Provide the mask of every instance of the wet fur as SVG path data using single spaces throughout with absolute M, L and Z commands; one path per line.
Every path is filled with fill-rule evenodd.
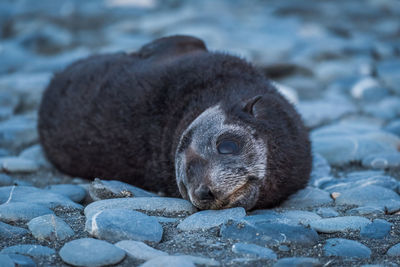
M 60 170 L 73 176 L 91 178 L 118 179 L 152 191 L 160 191 L 170 196 L 179 196 L 174 167 L 176 149 L 182 134 L 189 124 L 206 109 L 219 104 L 227 115 L 227 122 L 232 124 L 241 123 L 251 125 L 259 136 L 267 139 L 267 175 L 259 188 L 259 193 L 255 207 L 264 208 L 274 206 L 305 185 L 308 179 L 311 167 L 311 156 L 308 135 L 297 112 L 253 66 L 240 58 L 222 53 L 207 51 L 203 42 L 195 37 L 176 36 L 157 40 L 145 46 L 136 53 L 129 54 L 123 53 L 94 56 L 75 62 L 62 72 L 55 75 L 44 94 L 39 112 L 39 130 L 41 142 L 48 158 Z M 247 115 L 240 103 L 258 95 L 263 96 L 254 111 L 258 117 Z

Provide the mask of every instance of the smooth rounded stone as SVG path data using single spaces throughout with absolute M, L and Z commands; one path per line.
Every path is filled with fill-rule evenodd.
M 198 230 L 204 230 L 221 225 L 229 220 L 239 220 L 245 216 L 246 216 L 246 211 L 241 207 L 237 207 L 235 208 L 219 210 L 204 210 L 196 213 L 184 219 L 177 227 L 178 229 L 183 231 Z
M 400 119 L 396 119 L 396 120 L 391 121 L 389 124 L 384 127 L 384 130 L 388 132 L 392 133 L 398 136 L 400 136 Z
M 317 188 L 309 187 L 305 187 L 307 188 L 303 189 L 292 195 L 284 202 L 280 205 L 280 207 L 287 208 L 302 208 L 319 206 L 332 203 L 333 199 L 331 198 L 329 193 L 323 190 Z
M 315 230 L 300 226 L 279 223 L 261 222 L 248 222 L 245 220 L 228 223 L 223 225 L 220 231 L 220 234 L 223 238 L 235 240 L 246 243 L 253 243 L 264 246 L 267 245 L 278 245 L 282 243 L 294 243 L 302 245 L 312 245 L 318 241 L 318 235 Z
M 162 215 L 191 214 L 198 210 L 188 201 L 183 199 L 163 197 L 139 197 L 137 198 L 127 198 L 109 199 L 97 201 L 90 204 L 84 209 L 85 216 L 88 218 L 92 217 L 96 213 L 103 210 L 124 207 L 124 209 L 134 210 L 138 210 L 148 212 L 160 213 Z
M 11 173 L 30 173 L 35 172 L 39 170 L 39 165 L 34 161 L 17 157 L 8 157 L 4 158 L 0 158 L 0 162 L 1 164 L 2 170 Z
M 101 180 L 97 178 L 89 185 L 89 193 L 91 197 L 94 201 L 105 199 L 117 198 L 136 197 L 160 197 L 157 195 L 139 188 L 120 181 L 114 180 Z
M 320 207 L 315 210 L 315 211 L 317 214 L 324 218 L 336 217 L 340 215 L 339 214 L 335 209 L 328 207 Z
M 377 72 L 379 77 L 383 80 L 385 84 L 391 87 L 396 93 L 400 94 L 400 86 L 399 88 L 400 80 L 400 74 L 398 70 L 400 69 L 400 60 L 394 59 L 390 59 L 378 63 L 377 66 Z
M 189 255 L 175 255 L 178 256 L 184 257 L 186 258 L 193 262 L 195 264 L 209 266 L 220 266 L 221 264 L 217 261 L 216 260 L 204 257 L 195 256 Z
M 369 101 L 373 101 L 375 102 L 389 95 L 389 90 L 381 86 L 377 80 L 371 77 L 363 77 L 354 84 L 351 89 L 351 93 L 352 97 L 358 100 Z
M 341 193 L 335 200 L 336 204 L 341 205 L 349 205 L 366 206 L 379 207 L 384 206 L 386 210 L 390 204 L 395 205 L 400 202 L 400 196 L 395 192 L 389 189 L 383 187 L 372 185 L 368 185 L 360 187 L 354 188 L 343 191 Z
M 282 258 L 277 261 L 273 266 L 274 267 L 313 267 L 322 266 L 318 259 L 305 257 L 292 257 L 290 258 Z
M 385 210 L 384 207 L 376 207 L 364 206 L 362 207 L 354 208 L 347 211 L 346 210 L 346 215 L 355 216 L 359 215 L 363 216 L 368 215 L 372 215 L 376 216 L 385 214 Z
M 14 184 L 14 180 L 9 176 L 5 174 L 0 173 L 0 186 L 9 186 Z
M 47 168 L 51 168 L 52 165 L 51 164 L 47 159 L 42 148 L 40 144 L 36 144 L 34 145 L 29 147 L 24 150 L 19 154 L 19 158 L 27 159 L 30 160 L 34 161 L 41 167 Z
M 13 267 L 15 266 L 14 262 L 9 256 L 4 254 L 5 255 L 1 255 L 0 253 L 0 266 L 5 267 Z
M 59 240 L 61 241 L 73 236 L 75 234 L 71 227 L 67 224 L 60 218 L 52 214 L 40 216 L 30 220 L 27 224 L 29 229 L 34 237 L 40 240 L 51 240 L 49 241 Z
M 70 184 L 59 184 L 55 185 L 51 185 L 46 187 L 45 189 L 53 193 L 63 195 L 67 197 L 73 201 L 78 203 L 82 202 L 85 198 L 87 194 L 85 189 L 82 187 L 78 185 Z
M 364 113 L 371 115 L 377 118 L 380 118 L 385 120 L 389 120 L 396 119 L 399 117 L 400 113 L 400 98 L 398 97 L 389 96 L 376 103 L 373 104 L 375 105 L 364 105 L 363 108 Z
M 400 167 L 400 152 L 395 152 L 397 153 L 384 153 L 372 155 L 370 155 L 366 157 L 362 160 L 362 165 L 367 168 L 378 169 L 395 168 Z
M 40 257 L 51 256 L 55 254 L 55 250 L 48 247 L 34 244 L 24 244 L 22 245 L 17 245 L 4 248 L 1 252 L 3 254 L 20 254 L 33 257 Z
M 1 222 L 0 223 L 0 238 L 3 239 L 15 239 L 20 238 L 28 234 L 30 233 L 25 229 L 20 227 L 12 226 L 8 224 Z
M 121 261 L 126 256 L 125 251 L 105 241 L 91 238 L 83 238 L 71 241 L 67 243 L 60 249 L 59 254 L 62 260 L 67 263 L 74 266 L 86 266 L 91 267 L 109 265 L 115 264 Z
M 255 210 L 252 214 L 252 216 L 247 216 L 243 219 L 250 223 L 265 222 L 271 222 L 288 224 L 293 225 L 297 225 L 301 224 L 304 225 L 308 225 L 312 221 L 322 219 L 319 215 L 309 211 L 295 210 L 291 210 L 285 211 L 278 213 L 272 210 Z
M 313 156 L 313 160 L 312 171 L 310 176 L 309 185 L 317 186 L 318 182 L 316 182 L 322 178 L 327 177 L 330 175 L 331 168 L 329 164 L 326 159 L 319 154 L 314 152 Z
M 361 237 L 373 239 L 381 239 L 386 237 L 389 233 L 391 229 L 392 224 L 382 219 L 375 219 L 373 222 L 362 227 L 360 233 Z
M 169 254 L 168 253 L 155 249 L 149 246 L 144 243 L 139 241 L 129 240 L 123 240 L 114 244 L 115 246 L 120 248 L 124 250 L 128 256 L 136 259 L 147 260 L 162 256 L 166 256 Z
M 241 243 L 237 243 L 232 246 L 232 251 L 235 253 L 253 255 L 251 256 L 256 256 L 263 259 L 270 259 L 275 260 L 278 258 L 277 257 L 276 253 L 272 250 L 268 248 L 259 246 L 254 244 Z
M 139 266 L 141 267 L 195 267 L 195 264 L 188 258 L 184 256 L 162 256 L 147 261 L 143 264 Z
M 400 256 L 400 243 L 397 244 L 393 246 L 388 250 L 386 254 L 389 256 L 397 257 Z
M 22 202 L 16 202 L 12 203 L 8 203 L 0 205 L 0 220 L 6 222 L 26 222 L 36 217 L 48 214 L 54 214 L 52 210 L 51 210 L 46 207 L 32 203 Z
M 287 246 L 285 245 L 280 245 L 279 247 L 278 245 L 278 250 L 284 252 L 289 252 L 290 250 L 291 249 Z
M 318 232 L 323 233 L 330 233 L 350 231 L 360 230 L 364 226 L 371 222 L 366 218 L 357 216 L 346 216 L 343 217 L 326 218 L 310 222 L 310 227 Z
M 30 257 L 18 254 L 7 254 L 5 255 L 9 256 L 16 265 L 16 266 L 21 267 L 36 267 L 36 265 L 35 263 Z
M 65 208 L 82 210 L 83 208 L 81 205 L 74 202 L 67 197 L 62 195 L 53 193 L 46 190 L 41 189 L 31 186 L 7 186 L 5 187 L 0 187 L 0 203 L 6 203 L 4 202 L 15 203 L 23 202 L 25 203 L 36 204 L 52 209 L 58 207 L 63 207 Z
M 22 147 L 33 143 L 38 141 L 38 134 L 37 130 L 36 119 L 26 115 L 19 115 L 17 116 L 13 116 L 9 119 L 5 121 L 0 122 L 0 147 L 11 150 L 18 149 Z
M 126 209 L 109 209 L 98 212 L 86 221 L 85 230 L 95 237 L 112 242 L 116 242 L 128 239 L 140 241 L 160 242 L 163 234 L 163 229 L 162 227 L 156 218 L 149 216 L 140 212 Z
M 323 248 L 325 256 L 335 256 L 349 258 L 370 258 L 371 254 L 371 250 L 364 245 L 356 241 L 346 239 L 338 238 L 327 239 Z

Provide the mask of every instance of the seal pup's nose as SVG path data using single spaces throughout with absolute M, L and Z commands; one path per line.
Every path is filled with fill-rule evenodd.
M 198 200 L 203 201 L 207 201 L 214 200 L 215 197 L 214 196 L 209 187 L 205 185 L 200 185 L 199 188 L 196 189 L 194 193 Z

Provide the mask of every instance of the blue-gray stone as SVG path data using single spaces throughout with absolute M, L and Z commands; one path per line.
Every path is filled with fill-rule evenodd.
M 0 238 L 3 239 L 17 239 L 28 234 L 29 232 L 25 229 L 20 227 L 12 226 L 8 224 L 1 222 L 0 223 Z
M 86 195 L 87 194 L 85 189 L 78 185 L 68 184 L 59 184 L 55 185 L 51 185 L 45 188 L 47 190 L 53 193 L 64 195 L 73 201 L 79 203 L 85 199 Z
M 393 246 L 387 251 L 387 255 L 391 256 L 396 257 L 400 256 L 400 243 L 397 244 Z
M 382 219 L 375 219 L 373 222 L 362 227 L 360 233 L 361 237 L 373 239 L 381 239 L 386 237 L 389 233 L 391 229 L 392 224 Z
M 38 135 L 36 122 L 36 118 L 32 118 L 31 116 L 21 115 L 11 117 L 9 120 L 0 122 L 0 147 L 7 149 L 17 149 L 30 144 L 38 140 Z
M 363 78 L 356 82 L 351 89 L 351 94 L 355 99 L 364 101 L 369 102 L 375 102 L 380 100 L 386 97 L 390 94 L 389 90 L 386 88 L 381 86 L 378 81 L 370 77 L 363 77 Z
M 37 257 L 51 256 L 55 254 L 55 250 L 48 247 L 34 244 L 24 244 L 22 245 L 17 245 L 9 247 L 4 248 L 1 252 L 1 253 L 6 254 L 13 254 L 11 253 L 26 255 L 26 256 Z
M 396 135 L 399 136 L 400 136 L 400 119 L 396 119 L 396 120 L 391 121 L 389 124 L 384 127 L 384 130 L 391 133 Z
M 71 227 L 67 224 L 61 219 L 53 214 L 49 214 L 34 218 L 27 223 L 29 229 L 34 237 L 40 240 L 51 240 L 49 241 L 59 240 L 61 241 L 73 236 L 74 232 Z
M 362 161 L 362 165 L 367 168 L 377 169 L 381 169 L 394 168 L 400 167 L 400 153 L 398 152 L 394 152 L 390 153 L 382 153 L 366 156 Z
M 354 208 L 347 211 L 346 210 L 346 215 L 354 216 L 361 215 L 365 216 L 366 215 L 375 215 L 373 216 L 381 215 L 385 214 L 385 208 L 383 207 L 378 207 L 364 206 L 362 207 Z
M 204 230 L 221 225 L 229 220 L 239 220 L 243 218 L 246 214 L 244 208 L 240 207 L 235 208 L 219 210 L 204 210 L 196 213 L 184 219 L 177 227 L 180 230 L 186 231 L 193 230 Z
M 130 240 L 123 240 L 116 243 L 114 245 L 122 249 L 126 252 L 128 256 L 133 258 L 135 259 L 146 260 L 150 260 L 150 259 L 162 256 L 166 256 L 169 254 L 168 253 L 155 249 L 142 242 L 138 241 Z
M 36 265 L 35 263 L 30 257 L 18 254 L 7 254 L 5 255 L 9 256 L 16 265 L 16 266 L 21 267 L 36 267 Z
M 391 96 L 387 97 L 373 105 L 367 105 L 363 106 L 364 112 L 377 118 L 380 118 L 386 120 L 390 120 L 398 118 L 400 114 L 400 98 Z
M 26 202 L 40 205 L 52 209 L 57 207 L 61 207 L 82 210 L 83 208 L 81 205 L 74 202 L 67 197 L 63 195 L 52 193 L 46 190 L 45 190 L 30 186 L 7 186 L 3 187 L 0 187 L 0 203 L 5 203 L 7 200 L 11 203 L 22 202 Z
M 338 238 L 327 239 L 323 249 L 325 256 L 334 256 L 348 258 L 358 258 L 362 259 L 366 258 L 370 258 L 371 254 L 371 250 L 364 245 L 356 241 L 346 239 Z
M 30 173 L 35 172 L 39 170 L 39 165 L 34 161 L 17 157 L 6 157 L 4 158 L 0 158 L 0 165 L 3 170 L 9 173 Z
M 315 186 L 314 184 L 316 180 L 320 179 L 321 178 L 329 176 L 331 169 L 330 165 L 329 164 L 326 159 L 319 154 L 318 153 L 314 153 L 313 156 L 313 160 L 312 171 L 310 177 L 310 184 Z
M 282 258 L 277 261 L 273 266 L 274 267 L 314 267 L 321 266 L 321 264 L 318 259 L 305 257 L 294 257 L 290 258 Z
M 162 237 L 163 231 L 162 227 L 156 218 L 147 215 L 140 212 L 124 209 L 106 209 L 108 210 L 101 211 L 90 218 L 86 221 L 85 230 L 95 237 L 112 242 L 116 242 L 128 239 L 140 241 L 160 242 Z
M 320 206 L 320 205 L 329 204 L 333 202 L 333 199 L 331 198 L 329 193 L 323 190 L 311 187 L 305 187 L 307 188 L 301 190 L 294 194 L 290 196 L 288 200 L 287 200 L 281 204 L 281 207 L 288 208 L 302 208 Z
M 123 207 L 124 209 L 144 211 L 160 213 L 160 215 L 164 215 L 191 214 L 198 210 L 188 201 L 183 199 L 163 197 L 139 197 L 137 198 L 127 198 L 109 199 L 97 201 L 90 204 L 85 208 L 84 212 L 86 217 L 89 218 L 93 216 L 96 213 L 103 210 Z
M 237 240 L 241 242 L 249 242 L 264 246 L 265 245 L 278 245 L 282 243 L 294 243 L 304 245 L 312 245 L 318 241 L 318 235 L 315 230 L 300 226 L 279 223 L 259 222 L 250 223 L 244 220 L 226 224 L 222 226 L 220 233 L 223 238 Z
M 0 186 L 7 186 L 12 185 L 14 184 L 14 180 L 9 176 L 5 174 L 0 173 Z
M 326 218 L 310 222 L 310 227 L 318 232 L 325 233 L 330 233 L 350 231 L 359 230 L 364 226 L 370 223 L 370 221 L 364 217 L 354 216 L 347 216 L 343 217 Z
M 339 216 L 339 213 L 334 209 L 330 207 L 320 207 L 315 210 L 315 211 L 317 214 L 324 218 L 335 217 Z
M 5 267 L 13 267 L 15 266 L 14 262 L 9 256 L 4 254 L 5 255 L 1 255 L 0 253 L 0 266 Z
M 62 260 L 67 263 L 76 266 L 99 266 L 110 265 L 115 264 L 121 261 L 125 256 L 125 251 L 105 241 L 91 238 L 83 238 L 71 241 L 67 243 L 60 249 L 59 254 Z
M 400 80 L 400 74 L 398 70 L 400 69 L 400 60 L 394 59 L 390 59 L 378 63 L 377 67 L 377 71 L 378 75 L 385 83 L 387 85 L 392 89 L 399 94 L 400 94 L 400 86 L 399 88 Z
M 0 205 L 0 220 L 7 222 L 26 222 L 36 217 L 47 214 L 53 214 L 53 211 L 52 211 L 46 207 L 39 205 L 30 203 L 22 202 L 15 202 L 13 203 L 9 203 Z
M 195 264 L 188 258 L 184 256 L 162 256 L 147 261 L 143 264 L 139 266 L 141 267 L 195 267 Z
M 243 219 L 250 223 L 265 222 L 271 222 L 288 224 L 293 225 L 300 225 L 298 224 L 308 225 L 312 221 L 321 219 L 321 217 L 313 212 L 298 210 L 291 210 L 285 211 L 278 213 L 272 210 L 257 210 L 252 212 L 252 216 L 248 216 Z
M 259 258 L 276 260 L 278 258 L 277 257 L 276 253 L 272 250 L 268 248 L 259 246 L 254 244 L 241 243 L 237 243 L 232 246 L 232 251 L 236 253 L 242 254 L 246 254 L 259 257 Z
M 24 150 L 19 154 L 19 158 L 21 158 L 31 160 L 36 162 L 40 167 L 49 168 L 52 166 L 47 159 L 41 146 L 42 145 L 36 144 Z

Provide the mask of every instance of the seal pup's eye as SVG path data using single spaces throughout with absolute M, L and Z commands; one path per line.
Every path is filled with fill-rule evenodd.
M 217 149 L 219 154 L 235 154 L 239 152 L 239 147 L 238 143 L 232 140 L 223 140 L 217 144 Z

